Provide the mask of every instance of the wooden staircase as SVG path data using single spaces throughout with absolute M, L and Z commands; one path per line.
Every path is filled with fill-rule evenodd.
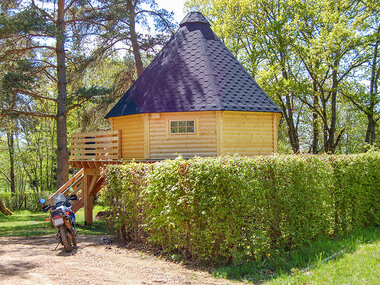
M 86 224 L 91 224 L 93 221 L 92 213 L 93 211 L 93 199 L 96 194 L 101 190 L 104 185 L 104 178 L 100 174 L 99 169 L 95 169 L 91 168 L 87 169 L 83 168 L 74 175 L 74 176 L 58 189 L 54 194 L 49 197 L 50 204 L 52 204 L 52 199 L 55 195 L 59 193 L 63 193 L 66 197 L 73 194 L 77 194 L 78 200 L 73 202 L 71 209 L 76 213 L 80 208 L 85 207 L 85 218 Z
M 63 193 L 67 196 L 74 194 L 78 195 L 78 200 L 73 203 L 72 210 L 75 212 L 84 206 L 85 224 L 92 224 L 93 220 L 93 197 L 101 190 L 104 185 L 104 178 L 101 174 L 101 168 L 109 164 L 114 164 L 121 163 L 121 130 L 105 131 L 71 134 L 71 152 L 70 165 L 76 169 L 81 169 L 75 175 L 55 192 L 49 199 L 52 204 L 52 197 L 59 193 Z

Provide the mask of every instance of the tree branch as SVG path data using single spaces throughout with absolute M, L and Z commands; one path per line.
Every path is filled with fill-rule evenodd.
M 16 116 L 20 115 L 25 116 L 31 116 L 36 117 L 51 118 L 56 119 L 56 117 L 55 115 L 39 113 L 29 112 L 14 110 L 10 110 L 12 111 L 2 111 L 2 113 L 0 113 L 0 118 L 2 117 L 13 116 L 17 115 Z
M 18 89 L 16 89 L 15 92 L 20 93 L 31 96 L 37 98 L 41 98 L 39 99 L 54 101 L 52 102 L 57 102 L 57 100 L 52 98 L 46 97 L 39 95 L 36 93 L 30 91 Z

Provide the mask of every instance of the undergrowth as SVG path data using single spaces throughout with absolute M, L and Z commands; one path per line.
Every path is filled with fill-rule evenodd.
M 311 284 L 315 283 L 336 284 L 374 284 L 380 280 L 380 230 L 377 226 L 364 229 L 352 232 L 341 239 L 322 239 L 312 242 L 308 245 L 299 249 L 282 253 L 275 251 L 268 253 L 266 257 L 262 259 L 218 268 L 213 271 L 213 276 L 242 281 L 255 282 L 267 282 L 275 284 Z

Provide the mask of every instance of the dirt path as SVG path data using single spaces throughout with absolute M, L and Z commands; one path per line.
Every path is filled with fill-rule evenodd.
M 239 284 L 235 282 L 214 278 L 206 272 L 193 270 L 181 265 L 165 261 L 152 255 L 141 253 L 136 250 L 130 250 L 119 248 L 115 245 L 105 245 L 101 236 L 79 236 L 78 247 L 71 254 L 65 253 L 61 245 L 55 251 L 56 241 L 55 236 L 49 236 L 29 238 L 0 237 L 0 284 L 118 284 Z

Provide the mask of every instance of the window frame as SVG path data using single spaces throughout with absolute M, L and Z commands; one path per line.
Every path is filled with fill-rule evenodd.
M 169 135 L 195 135 L 196 133 L 196 120 L 194 119 L 184 119 L 180 120 L 169 120 L 168 129 Z M 186 122 L 186 127 L 185 125 L 186 131 L 187 132 L 179 132 L 179 127 L 180 129 L 179 123 L 181 122 Z M 172 122 L 178 122 L 177 128 L 178 130 L 178 132 L 172 132 Z M 193 122 L 193 132 L 188 132 L 187 130 L 189 126 L 187 126 L 187 122 Z

